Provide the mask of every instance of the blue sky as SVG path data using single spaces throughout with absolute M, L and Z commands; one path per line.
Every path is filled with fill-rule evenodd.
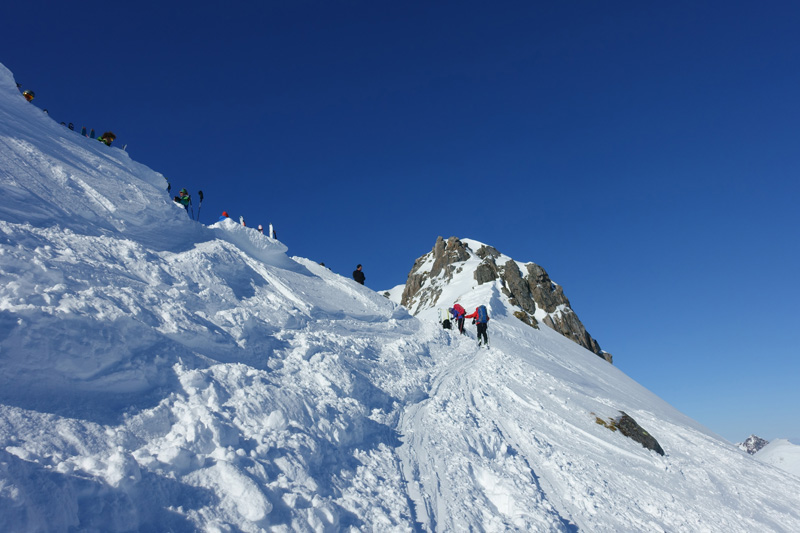
M 361 262 L 370 287 L 377 290 L 403 283 L 415 259 L 431 249 L 437 236 L 461 236 L 489 243 L 516 260 L 538 262 L 561 284 L 588 330 L 615 358 L 615 365 L 698 421 L 735 443 L 754 432 L 764 438 L 800 438 L 798 315 L 800 256 L 797 245 L 800 100 L 800 5 L 793 2 L 675 2 L 668 5 L 638 2 L 235 2 L 179 2 L 138 4 L 6 3 L 1 9 L 0 59 L 55 120 L 115 133 L 133 158 L 168 176 L 175 188 L 205 193 L 200 219 L 210 224 L 223 209 L 253 225 L 273 223 L 290 253 L 314 259 L 347 276 Z

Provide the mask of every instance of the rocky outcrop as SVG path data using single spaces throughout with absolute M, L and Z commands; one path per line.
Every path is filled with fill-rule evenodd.
M 475 254 L 484 259 L 475 271 L 474 277 L 479 285 L 499 279 L 503 285 L 502 290 L 512 305 L 520 308 L 522 312 L 514 311 L 515 316 L 533 327 L 538 328 L 538 321 L 535 316 L 537 307 L 544 310 L 547 314 L 543 320 L 546 325 L 588 349 L 611 363 L 613 359 L 611 354 L 602 350 L 598 342 L 592 338 L 571 308 L 562 288 L 553 282 L 542 267 L 534 263 L 528 263 L 524 265 L 526 273 L 524 278 L 517 263 L 510 259 L 498 267 L 496 261 L 502 254 L 492 247 L 483 246 Z
M 665 455 L 664 451 L 656 439 L 645 430 L 631 417 L 622 411 L 620 416 L 617 420 L 617 426 L 623 435 L 639 443 L 644 447 L 661 455 Z
M 596 422 L 601 425 L 608 428 L 612 431 L 618 431 L 623 435 L 639 443 L 644 447 L 657 453 L 663 456 L 665 452 L 656 439 L 645 430 L 630 416 L 624 412 L 620 410 L 620 416 L 612 419 L 606 420 L 596 417 Z
M 753 455 L 770 443 L 770 442 L 755 435 L 752 435 L 743 442 L 737 444 L 737 447 L 749 454 Z
M 414 314 L 421 310 L 436 306 L 444 286 L 465 268 L 464 262 L 477 256 L 481 261 L 474 269 L 473 276 L 478 285 L 500 281 L 501 290 L 515 310 L 511 312 L 523 322 L 538 329 L 537 309 L 543 311 L 538 313 L 543 323 L 612 363 L 612 355 L 600 348 L 599 343 L 591 337 L 571 308 L 562 288 L 551 280 L 545 270 L 534 262 L 521 265 L 510 259 L 502 260 L 502 254 L 493 247 L 484 245 L 474 252 L 455 236 L 445 240 L 439 236 L 431 252 L 417 259 L 409 275 L 400 303 Z
M 462 263 L 470 258 L 469 248 L 454 236 L 445 241 L 440 235 L 437 240 L 431 252 L 417 259 L 408 277 L 404 291 L 401 298 L 401 304 L 413 313 L 425 308 L 435 306 L 441 294 L 442 286 L 452 279 L 454 274 L 458 271 L 456 263 Z M 428 283 L 435 279 L 438 283 Z M 427 290 L 423 291 L 424 286 Z

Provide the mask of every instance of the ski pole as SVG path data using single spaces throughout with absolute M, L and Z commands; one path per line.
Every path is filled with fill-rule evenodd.
M 203 197 L 203 191 L 199 189 L 198 194 L 200 201 L 198 208 L 197 221 L 199 221 L 199 216 L 202 205 Z

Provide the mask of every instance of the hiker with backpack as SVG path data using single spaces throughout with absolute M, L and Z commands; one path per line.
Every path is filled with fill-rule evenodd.
M 458 329 L 461 334 L 465 334 L 464 325 L 466 315 L 466 311 L 460 304 L 456 303 L 449 311 L 456 323 L 457 323 Z
M 468 315 L 464 318 L 472 318 L 474 323 L 476 324 L 477 330 L 478 342 L 479 346 L 482 344 L 488 346 L 488 339 L 487 330 L 489 318 L 487 310 L 484 305 L 479 305 L 473 314 Z M 483 343 L 481 342 L 481 338 L 483 338 Z

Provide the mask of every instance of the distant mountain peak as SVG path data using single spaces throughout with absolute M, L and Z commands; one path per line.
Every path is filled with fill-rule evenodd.
M 440 235 L 431 251 L 417 259 L 409 274 L 400 303 L 415 315 L 424 310 L 439 306 L 450 307 L 454 302 L 442 298 L 447 286 L 458 285 L 466 289 L 491 283 L 496 285 L 502 302 L 511 314 L 530 326 L 538 329 L 541 322 L 612 363 L 612 355 L 601 349 L 599 344 L 587 331 L 573 310 L 561 287 L 552 281 L 544 268 L 534 263 L 520 263 L 504 255 L 493 247 L 473 240 L 451 237 L 446 240 Z M 456 302 L 464 295 L 456 295 Z
M 751 434 L 744 442 L 736 444 L 740 449 L 751 455 L 755 454 L 767 445 L 770 442 L 753 434 Z

